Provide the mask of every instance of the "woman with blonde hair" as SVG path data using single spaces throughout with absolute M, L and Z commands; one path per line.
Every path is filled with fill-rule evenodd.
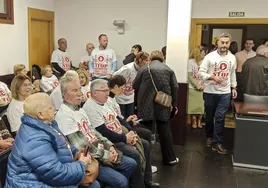
M 134 114 L 134 90 L 132 86 L 135 78 L 138 72 L 142 67 L 150 62 L 149 55 L 148 53 L 144 52 L 139 52 L 136 56 L 136 58 L 134 62 L 125 65 L 121 67 L 118 71 L 113 74 L 116 75 L 120 75 L 124 77 L 126 81 L 126 83 L 123 88 L 123 92 L 120 91 L 120 87 L 116 85 L 114 88 L 117 91 L 119 88 L 119 95 L 116 96 L 116 101 L 119 105 L 120 106 L 121 114 L 125 117 L 123 118 L 128 118 L 129 116 Z
M 86 100 L 90 98 L 91 96 L 90 86 L 91 84 L 90 80 L 89 75 L 86 71 L 87 70 L 82 69 L 78 69 L 77 72 L 78 73 L 81 86 L 81 90 L 83 94 L 83 99 L 82 104 L 86 102 Z
M 188 80 L 189 84 L 188 105 L 188 115 L 192 116 L 191 117 L 191 120 L 192 128 L 202 128 L 202 124 L 201 123 L 204 112 L 203 92 L 203 85 L 198 75 L 199 67 L 201 65 L 202 61 L 205 56 L 205 48 L 201 46 L 197 46 L 191 51 L 188 63 Z
M 53 76 L 53 72 L 52 69 L 50 65 L 47 65 L 43 67 L 41 72 L 42 76 L 42 78 L 40 82 L 40 86 L 43 91 L 48 94 L 50 94 L 59 84 L 58 78 L 54 75 Z
M 12 98 L 11 102 L 8 107 L 7 112 L 7 117 L 10 124 L 11 130 L 11 132 L 17 132 L 21 124 L 21 116 L 22 118 L 24 112 L 23 107 L 24 102 L 27 97 L 32 94 L 31 93 L 33 88 L 32 86 L 31 79 L 27 76 L 19 74 L 12 80 L 11 87 Z

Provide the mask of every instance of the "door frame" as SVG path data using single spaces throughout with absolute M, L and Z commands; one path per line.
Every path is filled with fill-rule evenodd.
M 32 67 L 31 62 L 31 48 L 30 48 L 32 43 L 31 36 L 31 22 L 32 20 L 47 21 L 50 23 L 50 33 L 52 33 L 50 36 L 50 54 L 53 52 L 54 48 L 54 29 L 55 19 L 54 12 L 52 11 L 41 10 L 41 9 L 28 8 L 28 54 L 29 58 L 28 67 L 31 72 Z
M 191 21 L 190 43 L 190 51 L 196 46 L 201 44 L 202 34 L 202 25 L 205 24 L 214 24 L 227 25 L 236 24 L 241 25 L 260 24 L 268 24 L 268 18 L 192 18 Z

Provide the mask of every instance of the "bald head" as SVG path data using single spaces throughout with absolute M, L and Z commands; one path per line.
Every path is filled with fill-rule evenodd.
M 30 115 L 28 116 L 36 117 L 37 113 L 41 112 L 45 106 L 46 106 L 51 102 L 50 99 L 49 95 L 48 95 L 45 93 L 35 93 L 37 94 L 33 94 L 26 98 L 24 104 L 24 110 L 25 114 Z
M 89 56 L 90 56 L 95 47 L 94 46 L 92 43 L 88 43 L 86 46 L 86 51 L 87 51 Z
M 67 40 L 65 38 L 61 38 L 59 39 L 58 40 L 58 45 L 60 50 L 62 51 L 66 51 L 67 47 Z

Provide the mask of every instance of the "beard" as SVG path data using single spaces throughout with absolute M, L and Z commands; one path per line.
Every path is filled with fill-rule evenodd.
M 220 52 L 225 53 L 223 52 L 227 52 L 228 48 L 226 47 L 222 47 L 218 49 L 220 49 Z

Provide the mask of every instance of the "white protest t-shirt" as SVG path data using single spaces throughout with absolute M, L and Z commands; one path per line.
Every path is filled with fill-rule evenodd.
M 122 133 L 122 127 L 118 119 L 117 118 L 117 113 L 106 103 L 103 105 L 101 105 L 96 102 L 91 98 L 87 100 L 88 101 L 84 104 L 83 108 L 85 111 L 88 117 L 91 122 L 93 127 L 95 128 L 103 124 L 105 124 L 108 129 L 117 133 L 120 134 Z
M 81 86 L 81 90 L 83 94 L 85 100 L 86 98 L 86 100 L 89 99 L 91 97 L 91 93 L 90 88 L 91 82 L 89 82 L 89 84 L 85 86 Z
M 134 95 L 133 82 L 136 77 L 136 76 L 138 72 L 135 68 L 134 63 L 133 61 L 132 63 L 130 63 L 121 67 L 119 70 L 114 73 L 114 75 L 121 75 L 126 79 L 126 83 L 125 87 L 120 95 L 116 96 L 116 100 L 118 104 L 129 104 L 134 103 Z
M 19 101 L 13 98 L 10 103 L 7 109 L 7 117 L 10 124 L 11 132 L 17 132 L 21 125 L 21 118 L 23 115 L 24 111 L 23 107 L 24 103 L 24 101 Z
M 189 72 L 193 73 L 193 77 L 197 82 L 201 82 L 201 81 L 199 77 L 199 72 L 198 74 L 199 70 L 199 66 L 201 64 L 201 61 L 199 64 L 199 65 L 198 65 L 195 60 L 196 59 L 190 59 L 188 62 L 188 74 Z M 190 88 L 194 89 L 193 85 L 189 82 L 189 88 Z
M 115 111 L 117 115 L 118 116 L 122 118 L 124 118 L 121 113 L 121 110 L 119 104 L 117 103 L 115 98 L 112 98 L 110 96 L 106 104 L 107 106 L 108 107 Z
M 58 110 L 63 102 L 62 93 L 61 94 L 61 89 L 60 85 L 54 89 L 50 95 L 50 97 L 54 106 L 56 110 Z
M 2 100 L 3 101 L 7 104 L 11 102 L 10 101 L 8 94 L 11 93 L 11 92 L 5 83 L 0 81 L 0 96 Z
M 199 74 L 200 78 L 204 81 L 204 93 L 219 94 L 226 94 L 231 92 L 231 87 L 235 88 L 237 86 L 236 77 L 236 59 L 234 55 L 229 52 L 228 53 L 228 54 L 222 56 L 218 54 L 217 50 L 206 55 L 199 69 Z M 212 80 L 208 80 L 213 74 L 215 77 L 222 78 L 224 81 L 219 84 Z
M 91 56 L 87 55 L 86 55 L 82 57 L 81 56 L 80 62 L 84 63 L 82 62 L 88 62 L 89 63 L 91 59 Z
M 95 136 L 95 134 L 90 130 L 92 130 L 90 127 L 91 124 L 84 110 L 80 108 L 79 110 L 72 110 L 71 108 L 64 104 L 62 104 L 59 109 L 56 115 L 55 120 L 56 120 L 58 124 L 60 129 L 64 135 L 69 135 L 74 133 L 78 131 L 81 131 L 86 137 L 88 142 L 90 142 L 91 143 L 99 139 Z
M 109 49 L 100 50 L 99 48 L 95 48 L 92 52 L 91 54 L 91 58 L 90 62 L 93 63 L 93 70 L 89 69 L 92 74 L 93 72 L 95 77 L 105 77 L 108 75 L 113 73 L 112 70 L 112 63 L 117 61 L 117 59 L 115 53 L 113 49 Z
M 71 58 L 67 52 L 66 51 L 64 52 L 58 49 L 57 49 L 53 51 L 51 59 L 51 62 L 58 63 L 58 64 L 63 70 L 67 71 L 71 69 Z
M 42 78 L 40 82 L 40 86 L 41 88 L 44 92 L 48 92 L 48 91 L 52 90 L 58 86 L 59 86 L 59 82 L 56 76 L 54 75 L 50 76 L 52 77 L 48 77 L 42 76 Z

